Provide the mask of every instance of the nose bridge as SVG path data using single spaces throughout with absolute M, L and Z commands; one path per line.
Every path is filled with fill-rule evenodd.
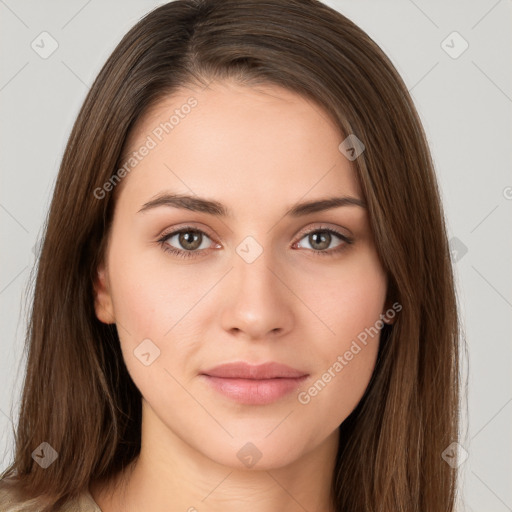
M 231 274 L 233 281 L 229 290 L 230 296 L 225 303 L 225 308 L 222 314 L 223 327 L 228 330 L 244 331 L 249 337 L 262 338 L 272 331 L 284 331 L 289 329 L 292 321 L 291 298 L 285 287 L 276 276 L 278 265 L 277 259 L 272 256 L 276 253 L 269 247 L 265 247 L 252 236 L 246 236 L 236 248 L 233 263 L 234 267 Z
M 238 292 L 249 295 L 253 301 L 264 298 L 268 304 L 271 299 L 271 295 L 280 294 L 280 290 L 276 289 L 276 277 L 270 269 L 276 266 L 273 256 L 273 250 L 268 245 L 264 246 L 257 241 L 255 237 L 251 236 L 246 236 L 236 248 L 236 257 L 234 260 L 234 272 L 237 283 Z

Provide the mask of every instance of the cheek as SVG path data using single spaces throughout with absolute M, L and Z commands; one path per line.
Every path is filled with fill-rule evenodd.
M 161 340 L 186 313 L 200 296 L 201 290 L 197 282 L 192 282 L 197 276 L 173 270 L 165 265 L 165 260 L 158 247 L 135 243 L 128 235 L 123 238 L 119 237 L 118 241 L 113 241 L 110 253 L 110 267 L 109 271 L 115 318 L 124 324 L 124 331 L 132 333 L 136 337 L 152 337 L 156 340 Z
M 298 279 L 298 293 L 305 304 L 319 320 L 314 323 L 317 330 L 317 336 L 324 340 L 322 344 L 326 354 L 340 351 L 363 331 L 375 325 L 384 311 L 387 288 L 387 278 L 375 252 L 368 250 L 355 253 L 342 262 L 338 267 L 330 267 L 327 272 L 324 268 L 317 273 L 312 272 L 306 273 Z
M 323 321 L 315 323 L 315 327 L 308 336 L 314 341 L 314 352 L 316 361 L 314 378 L 300 392 L 297 397 L 298 401 L 305 409 L 305 413 L 312 419 L 329 411 L 328 420 L 330 428 L 335 428 L 351 413 L 362 397 L 369 383 L 376 363 L 382 326 L 381 314 L 384 313 L 387 283 L 386 276 L 374 252 L 359 253 L 357 258 L 340 267 L 332 279 L 314 279 L 317 284 L 322 283 L 322 289 L 312 286 L 313 278 L 311 276 L 301 282 L 304 301 L 315 306 L 315 315 Z
M 340 426 L 353 411 L 361 400 L 367 388 L 374 370 L 379 340 L 375 340 L 373 346 L 355 348 L 355 344 L 349 351 L 352 355 L 349 360 L 345 351 L 339 351 L 333 354 L 329 364 L 324 367 L 297 395 L 298 410 L 296 418 L 301 417 L 303 422 L 303 432 L 309 434 L 310 438 L 307 442 L 314 442 L 315 438 L 323 438 Z
M 185 382 L 191 374 L 196 354 L 200 347 L 201 336 L 194 308 L 211 285 L 197 272 L 193 272 L 189 266 L 187 271 L 178 271 L 165 264 L 165 260 L 155 247 L 143 247 L 132 241 L 130 235 L 112 241 L 109 256 L 109 275 L 116 322 L 124 359 L 128 370 L 137 386 L 145 396 L 152 390 L 163 390 L 171 379 L 170 374 L 178 376 L 181 382 Z

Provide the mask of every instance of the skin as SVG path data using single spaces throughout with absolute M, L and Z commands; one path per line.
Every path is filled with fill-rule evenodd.
M 122 179 L 104 261 L 98 268 L 95 310 L 101 322 L 117 324 L 125 365 L 144 398 L 140 457 L 109 487 L 101 482 L 91 484 L 91 493 L 103 511 L 238 511 L 248 504 L 252 512 L 332 511 L 330 488 L 338 442 L 338 428 L 364 395 L 376 362 L 378 339 L 374 338 L 306 405 L 298 402 L 298 392 L 308 390 L 348 349 L 358 334 L 375 323 L 386 309 L 387 278 L 377 254 L 366 208 L 350 205 L 292 219 L 284 213 L 298 202 L 343 195 L 364 199 L 352 164 L 337 148 L 345 138 L 319 106 L 288 90 L 273 85 L 253 87 L 229 81 L 211 83 L 207 89 L 184 89 L 160 102 L 137 125 L 129 140 L 129 150 L 138 150 L 152 131 L 193 94 L 199 104 Z M 197 374 L 206 369 L 228 361 L 281 362 L 310 374 L 300 389 L 268 405 L 245 405 L 234 402 L 207 386 Z M 223 219 L 209 214 L 165 206 L 139 212 L 143 205 L 162 192 L 193 194 L 223 203 L 234 215 Z M 186 224 L 205 232 L 197 257 L 181 258 L 164 251 L 159 237 Z M 313 254 L 317 246 L 306 231 L 332 227 L 354 240 L 349 245 L 335 235 L 321 249 L 334 255 Z M 133 354 L 138 345 L 148 337 L 160 349 L 160 356 L 147 367 Z M 235 251 L 247 236 L 252 236 L 264 252 L 250 264 Z M 236 455 L 250 441 L 262 455 L 250 469 Z M 163 242 L 185 251 L 177 235 Z

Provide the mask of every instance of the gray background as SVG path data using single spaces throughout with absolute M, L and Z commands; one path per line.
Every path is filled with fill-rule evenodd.
M 419 110 L 432 150 L 444 202 L 455 264 L 458 293 L 468 348 L 468 365 L 463 366 L 467 385 L 468 414 L 464 416 L 464 448 L 470 456 L 461 466 L 463 511 L 512 512 L 512 443 L 511 330 L 512 289 L 510 220 L 512 207 L 511 143 L 512 71 L 511 0 L 447 1 L 408 0 L 352 1 L 326 2 L 356 22 L 384 49 L 402 75 Z M 78 110 L 92 81 L 120 38 L 143 14 L 159 4 L 154 1 L 42 0 L 0 0 L 0 139 L 1 143 L 0 234 L 1 243 L 0 292 L 1 344 L 0 371 L 2 387 L 0 394 L 0 469 L 4 469 L 10 459 L 13 442 L 11 428 L 18 409 L 20 389 L 23 377 L 23 338 L 26 322 L 27 281 L 35 262 L 33 250 L 41 230 L 65 144 Z M 44 59 L 30 46 L 34 40 L 42 48 L 41 34 L 45 30 L 58 42 L 57 51 Z M 450 33 L 457 31 L 470 46 L 462 54 L 463 41 Z M 51 40 L 46 38 L 43 48 L 50 49 Z

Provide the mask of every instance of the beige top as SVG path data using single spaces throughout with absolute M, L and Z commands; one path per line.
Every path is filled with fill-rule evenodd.
M 0 512 L 39 512 L 39 509 L 33 500 L 21 502 L 13 498 L 13 494 L 8 490 L 4 489 L 0 489 Z M 98 505 L 97 505 L 89 491 L 86 491 L 81 494 L 76 499 L 69 501 L 59 509 L 59 512 L 102 512 Z

